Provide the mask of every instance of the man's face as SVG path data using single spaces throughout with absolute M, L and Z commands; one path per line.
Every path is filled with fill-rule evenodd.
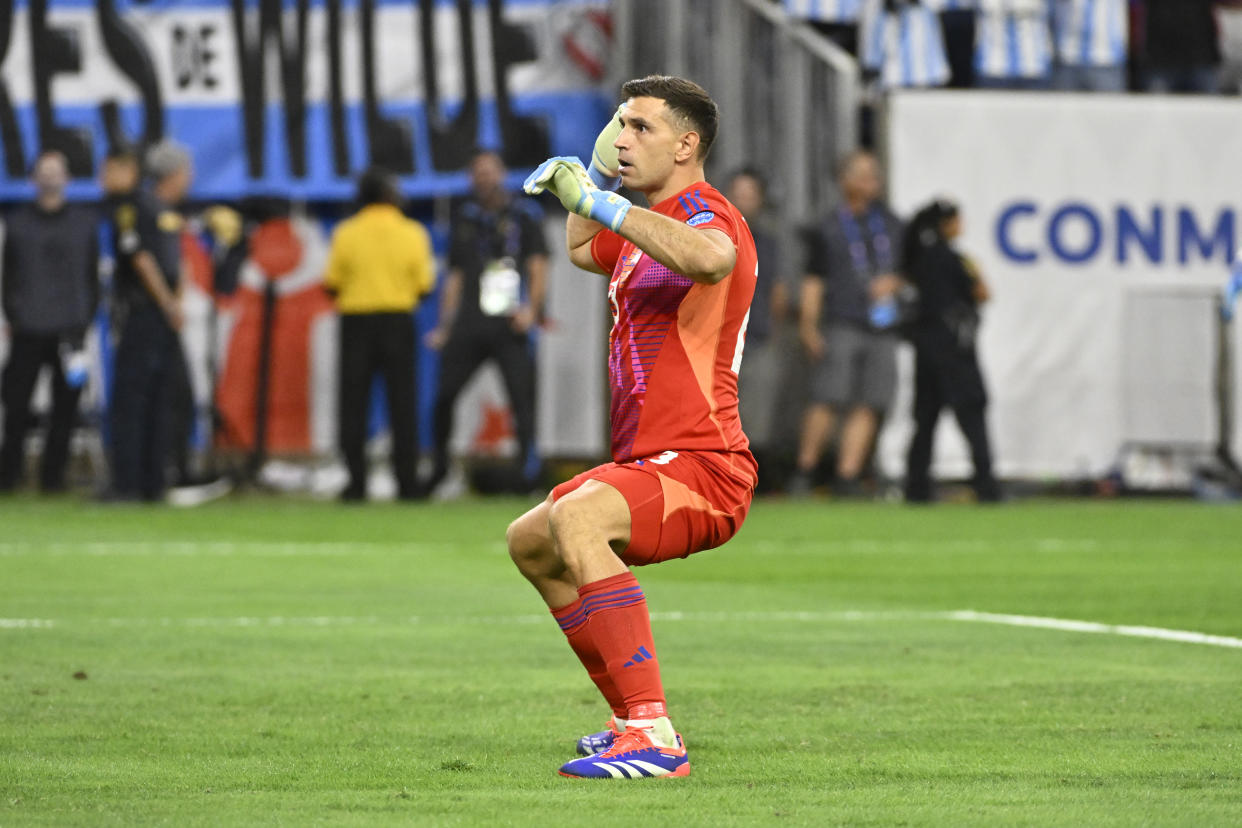
M 65 159 L 60 153 L 48 153 L 39 158 L 33 171 L 32 179 L 40 195 L 62 196 L 68 181 L 68 171 Z
M 170 195 L 170 200 L 174 203 L 180 202 L 188 193 L 193 180 L 193 166 L 188 164 L 168 176 L 168 191 Z
M 880 197 L 882 190 L 882 184 L 878 164 L 873 156 L 862 154 L 853 158 L 848 165 L 843 173 L 841 183 L 842 191 L 847 198 L 870 202 L 874 201 Z
M 762 210 L 764 198 L 762 188 L 759 182 L 752 175 L 737 175 L 730 184 L 728 199 L 747 218 L 757 215 Z
M 106 193 L 114 194 L 131 192 L 138 184 L 138 167 L 135 159 L 127 157 L 113 157 L 105 160 L 100 177 L 100 185 Z
M 662 99 L 647 97 L 636 97 L 629 100 L 621 118 L 624 126 L 613 145 L 617 148 L 622 182 L 628 188 L 641 192 L 650 192 L 663 186 L 674 170 L 681 139 L 686 133 L 674 123 L 675 119 Z
M 471 163 L 470 172 L 472 188 L 476 196 L 482 198 L 490 198 L 503 189 L 506 171 L 502 162 L 498 156 L 493 153 L 484 153 L 477 156 Z

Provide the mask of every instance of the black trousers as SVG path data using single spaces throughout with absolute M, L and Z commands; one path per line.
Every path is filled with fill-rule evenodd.
M 24 469 L 24 444 L 32 420 L 29 405 L 40 371 L 45 367 L 50 367 L 52 404 L 48 432 L 40 469 L 40 487 L 46 491 L 64 490 L 70 436 L 77 414 L 81 389 L 69 387 L 65 379 L 59 351 L 61 339 L 58 335 L 29 334 L 14 332 L 8 360 L 0 384 L 0 400 L 4 408 L 3 444 L 0 448 L 0 490 L 11 489 L 21 482 Z
M 908 501 L 925 502 L 932 499 L 930 468 L 933 454 L 935 429 L 942 410 L 947 407 L 951 409 L 968 444 L 974 469 L 972 484 L 980 501 L 996 501 L 1000 495 L 999 486 L 993 475 L 991 450 L 985 420 L 987 396 L 974 352 L 955 352 L 950 345 L 936 348 L 920 347 L 916 349 L 914 417 L 916 429 L 908 450 L 905 494 Z
M 158 500 L 163 496 L 166 486 L 166 470 L 174 421 L 174 390 L 179 374 L 184 371 L 184 358 L 178 334 L 170 327 L 162 311 L 144 301 L 130 308 L 124 320 L 115 359 L 115 371 L 111 409 L 113 494 L 122 499 Z
M 447 474 L 454 407 L 457 397 L 476 371 L 488 360 L 494 360 L 500 370 L 514 415 L 520 460 L 525 470 L 532 459 L 534 439 L 535 367 L 529 336 L 511 331 L 506 320 L 492 323 L 472 331 L 454 330 L 443 350 L 440 365 L 440 375 L 434 411 L 434 432 L 435 444 L 434 469 L 431 485 L 438 483 Z
M 415 322 L 411 313 L 341 314 L 340 349 L 339 443 L 349 474 L 349 482 L 344 497 L 358 499 L 366 496 L 367 468 L 365 449 L 372 380 L 377 373 L 383 377 L 386 387 L 392 443 L 391 460 L 400 498 L 410 498 L 416 495 L 417 405 L 415 376 L 416 366 Z

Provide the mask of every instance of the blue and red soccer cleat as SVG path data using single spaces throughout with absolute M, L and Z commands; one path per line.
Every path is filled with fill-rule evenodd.
M 607 751 L 624 729 L 618 726 L 615 718 L 610 718 L 608 722 L 608 728 L 603 731 L 583 736 L 577 741 L 576 752 L 581 756 L 593 756 Z
M 677 747 L 657 747 L 644 730 L 637 728 L 627 728 L 625 732 L 616 737 L 611 747 L 602 753 L 573 760 L 563 765 L 559 771 L 560 775 L 573 778 L 626 779 L 649 777 L 685 777 L 690 775 L 690 766 L 686 749 L 679 736 Z

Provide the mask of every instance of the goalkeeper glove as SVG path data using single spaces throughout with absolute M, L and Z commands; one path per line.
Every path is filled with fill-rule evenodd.
M 551 157 L 541 164 L 524 182 L 523 189 L 527 194 L 536 195 L 546 191 L 553 193 L 567 210 L 585 218 L 597 221 L 615 232 L 619 229 L 632 203 L 618 194 L 599 189 L 592 181 L 578 157 Z
M 626 104 L 622 103 L 617 109 L 612 118 L 599 134 L 596 140 L 588 173 L 591 179 L 598 188 L 610 191 L 618 190 L 620 182 L 618 151 L 614 144 L 623 127 L 621 120 Z

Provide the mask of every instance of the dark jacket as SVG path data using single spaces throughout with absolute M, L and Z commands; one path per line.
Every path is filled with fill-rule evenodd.
M 68 204 L 51 214 L 30 203 L 19 208 L 7 218 L 4 239 L 2 292 L 4 313 L 15 332 L 29 334 L 82 335 L 91 322 L 99 300 L 97 220 L 93 210 Z

